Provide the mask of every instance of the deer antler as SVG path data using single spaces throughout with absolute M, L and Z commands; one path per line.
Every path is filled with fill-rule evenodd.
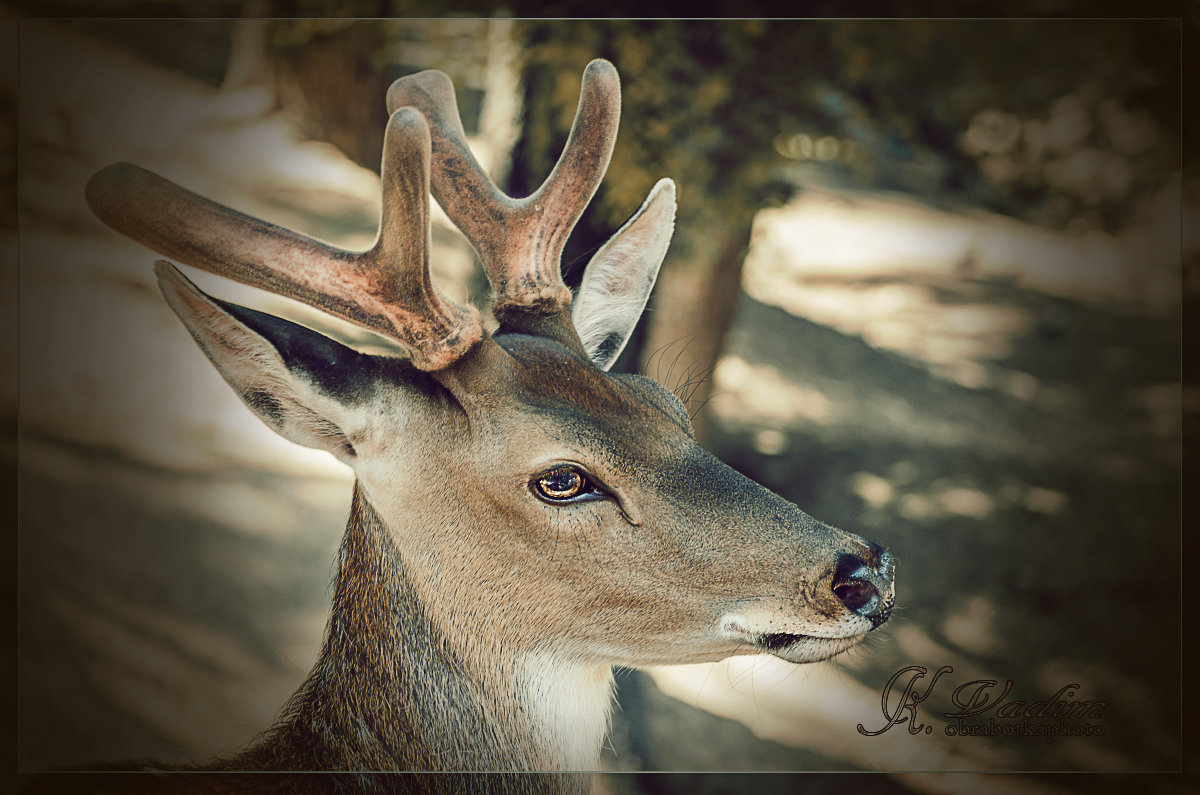
M 613 64 L 597 58 L 584 71 L 579 104 L 568 141 L 552 173 L 533 195 L 519 200 L 505 195 L 488 177 L 469 150 L 450 79 L 440 71 L 428 71 L 398 79 L 387 92 L 388 111 L 411 105 L 425 114 L 431 129 L 433 163 L 432 190 L 436 199 L 475 247 L 495 292 L 494 307 L 498 315 L 508 308 L 528 308 L 549 311 L 570 306 L 572 295 L 561 279 L 560 260 L 566 239 L 593 196 L 607 168 L 616 138 L 620 108 L 620 84 Z
M 85 193 L 92 211 L 106 224 L 162 254 L 201 269 L 302 302 L 396 341 L 411 355 L 414 365 L 425 372 L 444 369 L 462 357 L 481 337 L 482 329 L 478 310 L 445 301 L 432 286 L 429 269 L 430 230 L 429 197 L 431 146 L 429 127 L 420 113 L 408 107 L 392 113 L 386 130 L 382 162 L 382 216 L 377 244 L 365 252 L 349 252 L 245 215 L 204 198 L 137 166 L 119 162 L 100 171 L 89 180 Z

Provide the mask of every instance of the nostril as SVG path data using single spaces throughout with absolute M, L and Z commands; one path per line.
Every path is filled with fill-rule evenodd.
M 881 623 L 887 620 L 887 615 L 882 615 L 883 595 L 881 588 L 886 588 L 886 583 L 880 578 L 880 574 L 863 560 L 855 555 L 841 553 L 838 557 L 831 588 L 836 597 L 850 610 L 875 622 Z M 882 548 L 877 548 L 882 556 Z
M 853 611 L 858 611 L 870 602 L 878 593 L 877 589 L 870 583 L 860 579 L 850 579 L 835 584 L 832 589 L 834 593 L 846 607 Z
M 833 580 L 833 586 L 836 593 L 839 585 L 855 580 L 862 581 L 871 576 L 871 570 L 861 558 L 850 554 L 839 554 Z

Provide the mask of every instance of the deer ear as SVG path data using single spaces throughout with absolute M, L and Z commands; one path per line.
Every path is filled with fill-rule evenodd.
M 578 334 L 590 358 L 601 370 L 608 370 L 622 351 L 644 309 L 669 245 L 673 230 L 675 211 L 675 184 L 669 179 L 661 179 L 653 188 L 640 208 L 590 260 L 572 304 L 571 315 Z
M 374 366 L 372 359 L 300 325 L 208 296 L 168 262 L 158 261 L 155 268 L 160 287 L 166 299 L 209 359 L 250 409 L 272 429 L 293 443 L 330 452 L 347 464 L 356 454 L 350 436 L 343 430 L 351 416 L 352 405 L 366 396 Z

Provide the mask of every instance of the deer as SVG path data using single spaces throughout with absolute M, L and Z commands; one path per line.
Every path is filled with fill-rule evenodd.
M 91 211 L 109 227 L 168 258 L 154 265 L 164 299 L 226 382 L 267 426 L 296 444 L 329 452 L 356 476 L 323 642 L 313 668 L 270 728 L 240 754 L 188 770 L 347 772 L 347 789 L 466 789 L 467 779 L 443 776 L 371 778 L 370 771 L 490 772 L 492 788 L 516 791 L 587 791 L 607 732 L 615 668 L 717 661 L 737 654 L 770 654 L 797 665 L 823 660 L 852 648 L 889 619 L 895 603 L 893 559 L 885 548 L 819 521 L 706 452 L 695 439 L 685 406 L 670 390 L 645 376 L 611 372 L 647 303 L 674 229 L 675 184 L 662 178 L 632 216 L 593 255 L 574 294 L 561 278 L 563 245 L 608 170 L 620 116 L 620 81 L 612 63 L 595 59 L 584 70 L 577 112 L 561 157 L 541 187 L 524 199 L 509 198 L 485 173 L 469 149 L 450 78 L 436 70 L 405 76 L 390 86 L 381 167 L 382 210 L 377 241 L 366 251 L 349 251 L 239 213 L 127 162 L 97 171 L 84 188 Z M 169 259 L 287 297 L 376 334 L 389 346 L 384 353 L 359 351 L 307 326 L 207 295 Z M 472 245 L 491 285 L 495 330 L 485 330 L 480 309 L 445 299 L 430 279 L 431 195 Z

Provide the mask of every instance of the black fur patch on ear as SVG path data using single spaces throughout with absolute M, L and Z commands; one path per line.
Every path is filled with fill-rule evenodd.
M 360 353 L 299 324 L 262 312 L 218 299 L 211 298 L 224 310 L 268 341 L 277 351 L 290 371 L 304 377 L 320 390 L 341 402 L 352 402 L 369 394 L 380 369 L 379 358 Z
M 242 393 L 243 398 L 249 406 L 273 428 L 277 429 L 282 426 L 285 418 L 285 412 L 281 403 L 272 395 L 268 391 L 260 389 L 254 389 Z
M 626 340 L 622 334 L 614 332 L 605 337 L 601 342 L 591 353 L 593 360 L 605 362 L 609 362 L 613 358 L 612 353 Z

